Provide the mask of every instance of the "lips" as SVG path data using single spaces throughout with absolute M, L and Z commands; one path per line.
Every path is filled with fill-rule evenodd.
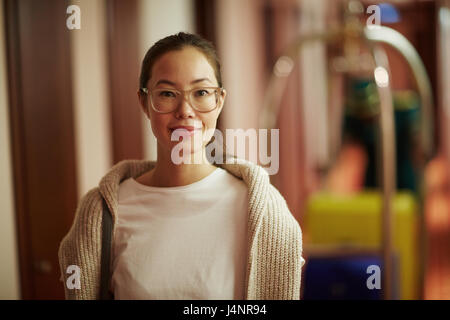
M 186 134 L 186 133 L 183 134 L 182 132 L 187 132 L 187 137 L 188 136 L 191 136 L 195 134 L 197 132 L 199 132 L 203 129 L 192 126 L 177 126 L 169 128 L 171 135 L 173 134 L 175 130 L 179 130 L 175 132 L 175 135 L 181 136 L 185 136 Z
M 202 128 L 197 128 L 193 126 L 176 126 L 169 129 L 172 131 L 173 131 L 177 129 L 181 129 L 189 131 L 199 130 Z

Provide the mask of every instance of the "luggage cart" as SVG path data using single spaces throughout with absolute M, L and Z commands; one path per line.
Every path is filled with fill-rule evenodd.
M 362 58 L 354 48 L 365 47 L 369 52 L 371 73 L 375 81 L 380 102 L 380 109 L 378 125 L 380 129 L 380 153 L 382 197 L 381 220 L 381 258 L 383 262 L 382 283 L 384 299 L 393 299 L 392 267 L 392 210 L 391 205 L 396 189 L 395 172 L 396 174 L 395 135 L 392 95 L 390 84 L 390 71 L 387 56 L 380 44 L 384 44 L 394 49 L 405 59 L 412 72 L 420 98 L 421 106 L 421 145 L 425 162 L 431 158 L 433 151 L 432 131 L 433 133 L 432 107 L 433 103 L 430 82 L 424 66 L 416 50 L 402 34 L 390 28 L 383 26 L 371 28 L 362 24 L 359 16 L 363 12 L 362 5 L 354 1 L 344 1 L 345 18 L 343 25 L 322 33 L 315 33 L 299 36 L 276 61 L 267 89 L 260 121 L 261 127 L 270 129 L 275 128 L 277 119 L 281 106 L 281 99 L 290 75 L 303 47 L 314 42 L 319 42 L 327 44 L 342 45 L 347 68 L 339 72 L 357 72 L 361 67 L 358 63 Z M 340 147 L 340 141 L 336 138 L 330 145 L 331 163 Z M 422 246 L 425 235 L 424 224 L 422 215 L 420 235 Z M 331 249 L 327 251 L 336 252 L 340 249 Z M 420 248 L 422 254 L 424 249 Z

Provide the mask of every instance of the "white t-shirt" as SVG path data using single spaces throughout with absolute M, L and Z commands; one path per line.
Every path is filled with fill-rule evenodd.
M 153 187 L 142 185 L 132 178 L 123 181 L 119 187 L 119 197 L 118 216 L 113 244 L 113 272 L 111 286 L 116 299 L 167 299 L 171 300 L 182 299 L 192 300 L 201 299 L 215 299 L 220 300 L 243 299 L 247 256 L 248 188 L 244 182 L 221 168 L 217 168 L 214 172 L 199 181 L 185 186 L 175 187 Z

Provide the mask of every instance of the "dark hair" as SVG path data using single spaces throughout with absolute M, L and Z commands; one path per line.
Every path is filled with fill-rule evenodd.
M 149 79 L 150 80 L 152 68 L 157 59 L 167 52 L 175 50 L 180 50 L 186 47 L 191 46 L 197 49 L 203 53 L 213 68 L 215 72 L 216 79 L 220 88 L 222 85 L 220 63 L 216 51 L 212 43 L 195 34 L 180 32 L 176 34 L 168 36 L 156 42 L 147 52 L 142 63 L 139 84 L 139 88 L 145 88 Z

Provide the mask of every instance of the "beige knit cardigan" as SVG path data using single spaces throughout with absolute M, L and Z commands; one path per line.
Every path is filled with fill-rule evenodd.
M 245 299 L 252 300 L 264 299 L 269 300 L 296 300 L 300 299 L 301 268 L 304 262 L 302 255 L 302 233 L 299 224 L 290 212 L 284 199 L 274 186 L 270 184 L 269 176 L 263 168 L 248 161 L 235 159 L 233 163 L 227 163 L 218 165 L 246 183 L 249 194 L 248 252 L 245 282 Z M 139 160 L 125 160 L 115 165 L 102 179 L 99 186 L 89 191 L 81 200 L 77 208 L 73 224 L 67 235 L 63 239 L 60 245 L 58 254 L 62 281 L 64 285 L 66 299 L 98 299 L 100 291 L 100 270 L 102 234 L 102 197 L 105 199 L 113 217 L 113 230 L 112 239 L 114 239 L 115 224 L 117 217 L 119 184 L 124 180 L 131 177 L 138 177 L 155 166 L 154 162 Z M 65 282 L 72 273 L 67 273 L 67 267 L 74 264 L 80 268 L 80 289 L 69 289 Z

